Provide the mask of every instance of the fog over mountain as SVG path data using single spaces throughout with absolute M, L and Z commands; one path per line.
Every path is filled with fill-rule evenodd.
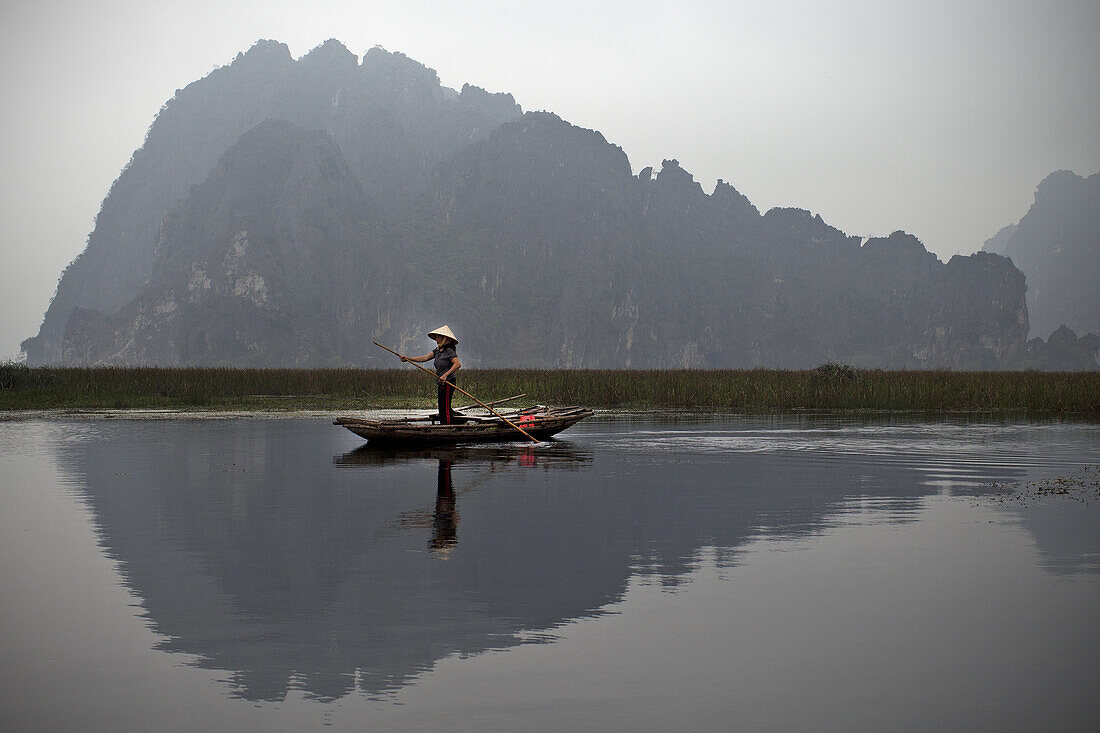
M 85 251 L 66 269 L 37 337 L 23 344 L 30 363 L 62 362 L 62 343 L 68 321 L 76 307 L 111 315 L 135 298 L 152 274 L 161 224 L 170 207 L 210 174 L 223 154 L 247 131 L 268 118 L 287 120 L 311 129 L 323 130 L 347 152 L 345 161 L 364 190 L 397 213 L 420 194 L 433 163 L 520 113 L 509 95 L 491 95 L 468 86 L 456 95 L 441 87 L 434 72 L 400 55 L 373 49 L 361 62 L 337 41 L 326 42 L 296 62 L 284 44 L 261 40 L 230 64 L 181 90 L 160 111 L 145 140 L 106 197 Z M 243 201 L 253 193 L 237 187 L 232 195 Z
M 1045 336 L 1062 325 L 1080 332 L 1100 333 L 1100 239 L 1100 173 L 1084 178 L 1070 171 L 1057 171 L 1042 181 L 1037 188 L 1033 205 L 1018 223 L 1004 228 L 986 243 L 982 249 L 1010 256 L 1015 265 L 1025 273 L 1027 281 L 1027 298 L 1032 336 Z
M 103 204 L 87 248 L 65 272 L 38 335 L 23 343 L 31 364 L 391 365 L 371 340 L 423 351 L 425 330 L 447 321 L 462 337 L 464 362 L 482 366 L 591 367 L 808 367 L 829 359 L 871 367 L 1000 368 L 1018 366 L 1028 353 L 1024 276 L 1007 257 L 985 251 L 943 263 L 905 232 L 866 241 L 845 234 L 805 210 L 776 208 L 762 215 L 749 200 L 723 181 L 708 195 L 674 159 L 634 176 L 624 152 L 595 131 L 578 128 L 549 112 L 524 113 L 510 96 L 466 86 L 459 92 L 443 87 L 433 71 L 401 54 L 372 49 L 361 61 L 335 40 L 294 61 L 285 45 L 263 40 L 222 68 L 181 90 L 166 104 Z
M 1100 173 L 1083 178 L 1069 171 L 1056 171 L 1042 181 L 1037 188 L 1033 205 L 1019 223 L 1007 226 L 986 242 L 982 250 L 1008 255 L 1026 276 L 1031 335 L 1018 365 L 1028 368 L 1051 370 L 1097 369 L 1096 356 L 1100 343 L 1100 289 L 1096 285 L 1100 280 Z

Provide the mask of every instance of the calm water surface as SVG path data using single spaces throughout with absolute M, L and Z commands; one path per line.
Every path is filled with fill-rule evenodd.
M 686 417 L 588 420 L 549 444 L 394 452 L 363 449 L 359 438 L 320 419 L 14 421 L 0 425 L 0 730 L 354 729 L 647 730 L 808 729 L 1097 730 L 1100 726 L 1100 424 L 995 422 Z

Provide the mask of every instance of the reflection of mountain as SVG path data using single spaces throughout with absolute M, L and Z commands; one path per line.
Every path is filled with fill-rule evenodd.
M 440 455 L 347 453 L 347 438 L 320 420 L 103 423 L 99 437 L 59 448 L 64 466 L 82 483 L 105 549 L 120 562 L 125 582 L 140 598 L 164 650 L 197 654 L 203 667 L 230 671 L 237 694 L 250 699 L 280 699 L 293 687 L 322 698 L 336 698 L 357 689 L 373 694 L 393 689 L 445 656 L 522 644 L 518 634 L 597 614 L 622 596 L 631 574 L 649 575 L 674 586 L 693 568 L 702 547 L 718 547 L 719 562 L 734 563 L 737 548 L 760 534 L 796 535 L 819 531 L 845 508 L 844 498 L 867 493 L 902 516 L 935 488 L 921 485 L 922 476 L 911 463 L 869 460 L 858 455 L 765 451 L 664 451 L 612 450 L 582 431 L 579 444 L 559 443 L 545 451 L 457 449 Z M 454 496 L 450 507 L 443 489 L 445 463 Z M 444 563 L 432 549 L 437 540 L 451 549 Z M 1012 469 L 999 469 L 1001 479 L 1016 476 Z

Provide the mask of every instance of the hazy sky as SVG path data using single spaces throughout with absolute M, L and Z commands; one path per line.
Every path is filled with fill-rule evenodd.
M 525 110 L 549 109 L 574 124 L 599 130 L 628 154 L 635 171 L 674 157 L 710 192 L 717 178 L 726 179 L 761 209 L 790 205 L 811 210 L 847 233 L 873 237 L 904 228 L 942 258 L 975 251 L 1002 226 L 1015 222 L 1028 210 L 1037 182 L 1062 167 L 1086 176 L 1100 169 L 1100 1 L 804 1 L 522 2 L 386 0 L 141 1 L 73 2 L 4 0 L 0 12 L 0 90 L 3 98 L 0 208 L 0 359 L 16 357 L 20 340 L 36 333 L 61 271 L 83 249 L 100 204 L 160 108 L 174 93 L 264 37 L 284 41 L 297 58 L 331 36 L 360 56 L 375 44 L 406 54 L 437 70 L 443 83 L 459 89 L 464 82 L 512 94 Z

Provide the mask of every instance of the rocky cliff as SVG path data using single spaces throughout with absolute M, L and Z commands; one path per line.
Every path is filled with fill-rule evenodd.
M 340 363 L 341 341 L 347 337 L 345 281 L 354 279 L 383 296 L 386 284 L 358 263 L 387 260 L 359 183 L 328 136 L 281 121 L 267 121 L 247 133 L 231 148 L 209 177 L 166 215 L 156 242 L 151 278 L 135 298 L 111 315 L 78 307 L 68 319 L 61 360 L 70 363 L 260 365 L 270 363 L 293 365 Z
M 942 263 L 915 238 L 902 232 L 863 243 L 801 209 L 776 209 L 763 214 L 724 181 L 708 195 L 674 159 L 634 176 L 626 155 L 597 132 L 576 127 L 549 113 L 520 114 L 512 99 L 467 86 L 459 94 L 442 89 L 434 73 L 400 55 L 373 50 L 361 62 L 333 41 L 295 62 L 281 45 L 262 42 L 228 66 L 181 91 L 155 121 L 146 144 L 109 194 L 87 250 L 66 273 L 38 337 L 25 343 L 31 363 L 291 365 L 391 365 L 371 339 L 423 351 L 425 330 L 447 321 L 461 334 L 464 363 L 486 366 L 579 367 L 809 367 L 830 359 L 871 367 L 996 368 L 1014 364 L 1024 351 L 1028 324 L 1023 277 L 1007 258 L 987 252 Z
M 1027 281 L 1027 296 L 1032 336 L 1047 335 L 1063 324 L 1079 332 L 1100 333 L 1100 239 L 1100 173 L 1083 178 L 1069 171 L 1057 171 L 1042 181 L 1037 188 L 1033 204 L 1018 224 L 1007 227 L 985 243 L 984 249 L 1009 256 L 1017 267 L 1025 273 Z
M 151 277 L 160 223 L 170 208 L 209 175 L 221 157 L 242 135 L 266 119 L 283 119 L 305 128 L 328 133 L 366 193 L 395 212 L 417 199 L 428 179 L 432 166 L 522 112 L 509 94 L 491 94 L 470 85 L 457 92 L 442 87 L 435 72 L 401 54 L 373 48 L 360 61 L 340 43 L 330 40 L 296 61 L 283 43 L 259 41 L 246 53 L 176 93 L 160 110 L 145 140 L 109 191 L 84 251 L 63 274 L 38 335 L 22 344 L 31 364 L 68 362 L 62 353 L 65 330 L 75 308 L 113 314 L 134 298 Z
M 1100 368 L 1096 359 L 1100 344 L 1100 338 L 1094 332 L 1078 337 L 1074 330 L 1062 325 L 1049 336 L 1046 341 L 1038 337 L 1029 340 L 1026 345 L 1026 351 L 1021 357 L 1019 367 L 1047 371 L 1093 371 Z

